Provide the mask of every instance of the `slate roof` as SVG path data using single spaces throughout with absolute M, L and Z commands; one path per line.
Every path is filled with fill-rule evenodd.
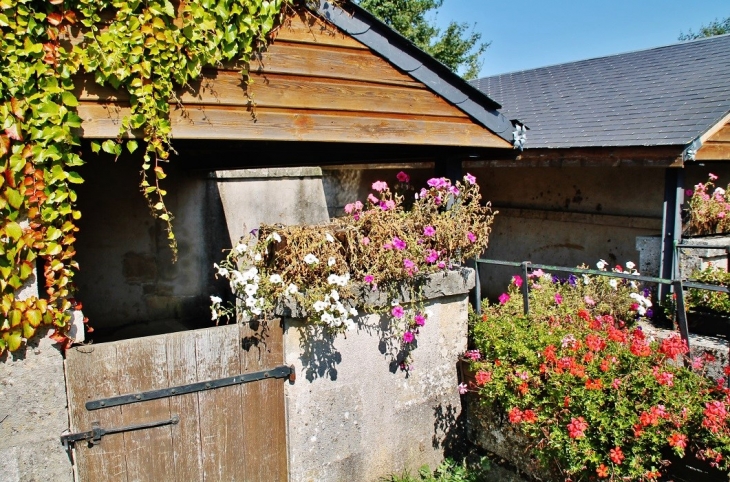
M 730 34 L 655 48 L 482 78 L 470 83 L 504 106 L 502 112 L 510 119 L 518 119 L 529 126 L 525 148 L 549 148 L 631 146 L 686 145 L 712 127 L 730 111 Z

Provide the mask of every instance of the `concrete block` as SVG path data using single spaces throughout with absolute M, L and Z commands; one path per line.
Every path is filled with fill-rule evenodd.
M 27 348 L 14 354 L 4 355 L 4 359 L 0 361 L 0 461 L 0 481 L 13 482 L 49 481 L 60 482 L 72 482 L 73 478 L 71 461 L 58 440 L 60 435 L 69 426 L 62 354 L 53 342 L 46 337 L 46 330 L 39 330 L 39 334 L 28 342 Z
M 635 244 L 637 250 L 639 254 L 639 271 L 642 275 L 658 277 L 660 272 L 661 240 L 661 236 L 637 236 Z
M 436 275 L 445 285 L 439 289 L 434 284 L 432 294 L 451 293 L 426 301 L 426 307 L 432 314 L 418 336 L 418 346 L 413 352 L 413 369 L 407 373 L 399 370 L 397 360 L 399 341 L 394 339 L 388 318 L 365 314 L 358 317 L 358 328 L 336 337 L 324 336 L 319 329 L 287 318 L 284 343 L 286 363 L 294 365 L 300 376 L 295 384 L 286 386 L 291 481 L 335 482 L 343 480 L 376 481 L 383 477 L 409 470 L 413 473 L 425 464 L 434 469 L 443 459 L 445 450 L 463 435 L 464 416 L 457 388 L 458 380 L 456 361 L 467 345 L 468 286 L 473 285 L 473 274 L 463 273 L 472 282 L 457 281 L 463 274 L 458 272 L 443 277 Z

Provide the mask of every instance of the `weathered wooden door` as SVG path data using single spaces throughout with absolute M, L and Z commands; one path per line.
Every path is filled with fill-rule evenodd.
M 72 433 L 91 431 L 94 425 L 106 431 L 143 424 L 162 424 L 158 426 L 103 435 L 96 445 L 79 440 L 73 446 L 79 482 L 173 481 L 177 482 L 216 481 L 274 482 L 287 480 L 287 460 L 284 399 L 284 379 L 272 378 L 269 371 L 283 364 L 283 335 L 280 320 L 275 320 L 253 328 L 247 325 L 232 325 L 72 348 L 67 354 L 66 369 Z M 143 400 L 113 406 L 110 398 L 128 394 Z M 237 376 L 230 385 L 216 388 L 216 383 L 193 386 L 198 382 L 208 382 Z M 241 383 L 239 375 L 259 372 L 263 380 Z M 155 390 L 177 388 L 156 393 L 160 398 L 146 400 Z

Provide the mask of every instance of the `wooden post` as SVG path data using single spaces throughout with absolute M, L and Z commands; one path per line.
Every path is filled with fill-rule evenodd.
M 434 169 L 436 177 L 444 177 L 454 182 L 463 178 L 461 159 L 455 159 L 439 159 L 435 161 L 435 167 Z
M 681 206 L 684 201 L 684 168 L 667 168 L 665 176 L 665 191 L 663 209 L 662 234 L 663 235 L 660 262 L 660 278 L 675 279 L 679 276 L 678 261 L 675 256 L 676 246 L 680 241 L 682 228 L 681 215 Z M 670 285 L 659 285 L 659 292 L 658 299 L 663 301 L 669 293 Z

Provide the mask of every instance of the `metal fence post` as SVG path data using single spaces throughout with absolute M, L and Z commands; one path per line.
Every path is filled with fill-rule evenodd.
M 688 348 L 690 347 L 688 326 L 684 295 L 684 288 L 681 280 L 677 280 L 673 283 L 676 299 L 676 306 L 678 323 L 681 336 L 686 343 Z
M 521 264 L 522 270 L 522 279 L 523 281 L 522 286 L 523 306 L 524 314 L 527 315 L 529 314 L 529 282 L 528 273 L 530 262 L 526 261 Z
M 479 261 L 475 259 L 475 299 L 476 297 L 475 310 L 477 315 L 481 315 L 481 294 L 480 271 L 480 265 Z

